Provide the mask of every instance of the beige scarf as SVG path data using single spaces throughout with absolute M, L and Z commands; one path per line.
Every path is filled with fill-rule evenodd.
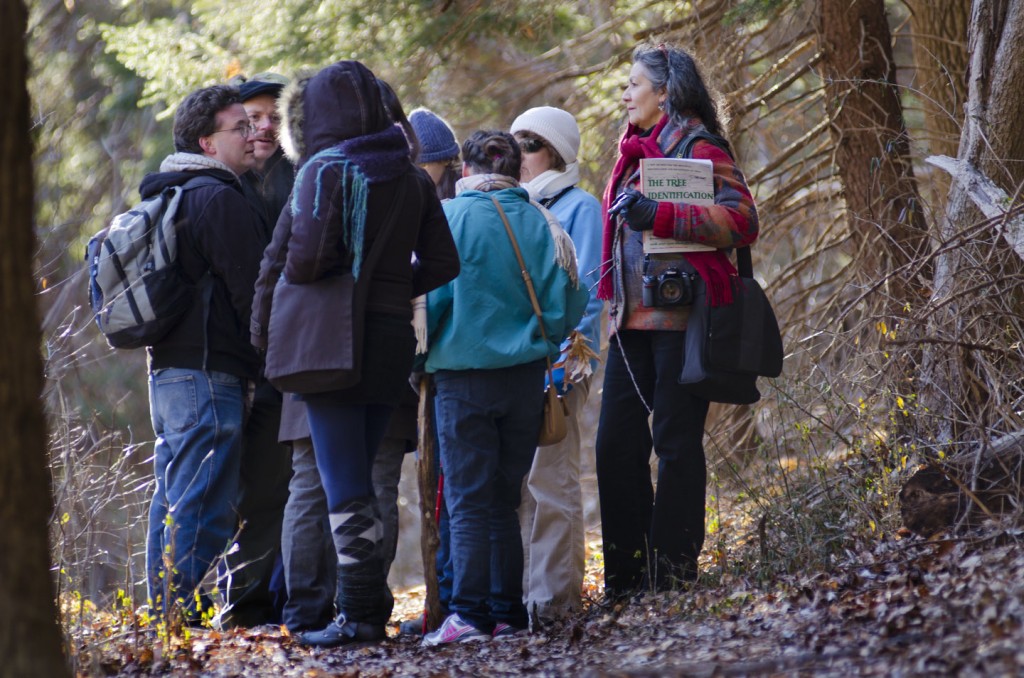
M 553 214 L 537 202 L 531 198 L 529 202 L 542 213 L 548 225 L 555 247 L 555 254 L 554 261 L 559 267 L 566 271 L 574 287 L 579 287 L 579 281 L 575 248 L 571 239 Z M 511 177 L 499 174 L 478 174 L 464 177 L 456 183 L 456 196 L 467 190 L 474 190 L 485 192 L 521 187 L 519 182 Z
M 234 175 L 236 174 L 224 163 L 214 158 L 201 154 L 181 152 L 177 152 L 166 157 L 162 162 L 160 166 L 160 172 L 189 171 L 195 171 L 207 169 L 217 169 L 224 170 Z

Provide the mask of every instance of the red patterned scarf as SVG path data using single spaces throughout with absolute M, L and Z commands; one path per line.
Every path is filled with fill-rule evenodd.
M 613 299 L 612 254 L 615 230 L 617 226 L 616 219 L 607 213 L 621 183 L 634 171 L 642 158 L 660 158 L 665 156 L 658 143 L 658 138 L 670 119 L 665 114 L 649 134 L 641 136 L 644 131 L 630 123 L 619 143 L 620 154 L 613 169 L 612 175 L 603 195 L 603 228 L 601 276 L 598 287 L 598 298 L 608 300 Z M 732 280 L 737 271 L 722 251 L 684 253 L 684 258 L 690 263 L 705 282 L 710 306 L 730 305 L 733 300 Z

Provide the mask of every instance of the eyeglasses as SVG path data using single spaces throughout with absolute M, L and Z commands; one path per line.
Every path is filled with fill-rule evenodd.
M 255 134 L 256 130 L 255 127 L 247 123 L 241 123 L 231 129 L 216 130 L 209 135 L 225 132 L 233 132 L 238 134 L 241 138 L 246 139 Z
M 545 148 L 545 143 L 538 139 L 529 138 L 518 141 L 522 151 L 526 153 L 536 153 Z

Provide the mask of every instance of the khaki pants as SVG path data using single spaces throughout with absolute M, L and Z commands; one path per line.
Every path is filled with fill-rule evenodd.
M 529 615 L 550 619 L 565 616 L 580 609 L 585 562 L 584 525 L 580 476 L 580 456 L 581 438 L 579 416 L 589 395 L 590 377 L 574 386 L 565 397 L 569 413 L 567 437 L 558 444 L 538 448 L 531 470 L 525 479 L 519 512 L 524 546 L 524 570 L 523 583 L 524 599 Z

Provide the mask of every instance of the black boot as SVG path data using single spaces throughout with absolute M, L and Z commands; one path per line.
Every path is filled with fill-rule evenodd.
M 394 599 L 383 575 L 381 558 L 376 555 L 359 564 L 338 565 L 338 588 L 336 602 L 340 615 L 368 624 L 379 625 L 382 629 L 389 619 L 394 605 Z
M 298 634 L 297 639 L 300 644 L 308 646 L 331 648 L 355 643 L 376 642 L 386 639 L 385 624 L 373 624 L 350 621 L 342 614 L 323 630 L 306 632 Z
M 337 619 L 321 631 L 300 634 L 299 641 L 304 644 L 325 647 L 335 647 L 356 642 L 379 641 L 386 637 L 385 626 L 392 612 L 394 599 L 387 585 L 380 548 L 380 519 L 374 498 L 355 499 L 330 515 L 332 534 L 338 557 Z

